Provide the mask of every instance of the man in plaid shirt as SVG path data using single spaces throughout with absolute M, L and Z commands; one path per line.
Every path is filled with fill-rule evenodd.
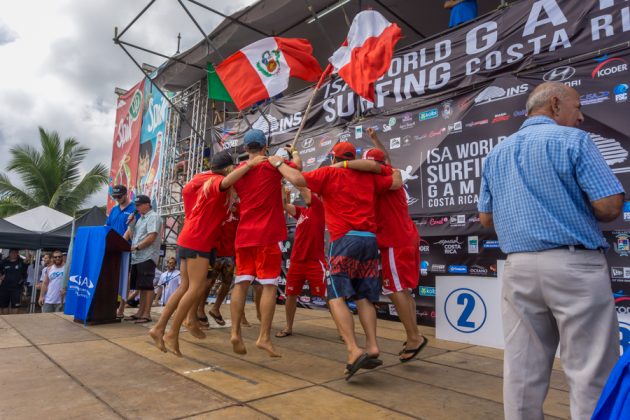
M 504 369 L 504 406 L 506 419 L 543 419 L 542 405 L 547 393 L 553 360 L 559 343 L 561 360 L 570 388 L 571 417 L 575 419 L 590 418 L 606 380 L 619 356 L 619 334 L 607 263 L 604 254 L 608 246 L 597 223 L 612 221 L 620 215 L 625 191 L 587 133 L 576 128 L 583 120 L 578 92 L 561 83 L 549 82 L 540 85 L 530 94 L 526 105 L 528 117 L 519 130 L 493 149 L 485 161 L 478 207 L 482 225 L 496 229 L 501 250 L 508 255 L 503 276 L 503 326 L 505 342 Z

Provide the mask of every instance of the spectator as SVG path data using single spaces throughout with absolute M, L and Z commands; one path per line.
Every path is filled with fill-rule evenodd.
M 22 286 L 26 278 L 27 270 L 27 265 L 23 262 L 19 256 L 19 252 L 16 248 L 9 251 L 9 256 L 0 263 L 0 310 L 2 314 L 17 314 L 21 301 L 21 294 Z
M 159 301 L 161 305 L 166 305 L 168 301 L 171 296 L 179 286 L 180 282 L 180 271 L 176 267 L 176 260 L 174 257 L 170 257 L 167 263 L 167 270 L 163 272 L 158 283 L 158 285 L 160 296 Z
M 575 128 L 584 121 L 578 92 L 559 82 L 548 82 L 537 86 L 526 101 L 527 119 L 519 130 L 495 147 L 486 158 L 483 169 L 478 206 L 481 223 L 486 227 L 495 227 L 501 250 L 508 255 L 503 276 L 502 299 L 503 330 L 505 339 L 503 400 L 506 419 L 543 419 L 543 401 L 547 394 L 554 357 L 560 343 L 560 356 L 569 387 L 571 419 L 590 419 L 607 378 L 619 357 L 619 329 L 605 253 L 609 246 L 597 222 L 611 222 L 620 215 L 625 191 L 587 132 Z
M 55 250 L 52 257 L 52 264 L 48 269 L 41 289 L 41 293 L 39 299 L 39 303 L 42 307 L 42 312 L 47 313 L 58 312 L 62 311 L 63 305 L 63 300 L 65 296 L 65 290 L 63 280 L 64 269 L 63 258 L 61 251 Z
M 153 299 L 154 299 L 152 305 L 153 306 L 158 304 L 158 292 L 159 288 L 158 287 L 159 281 L 162 275 L 162 271 L 160 270 L 156 267 L 154 272 L 153 285 L 154 292 Z
M 105 224 L 115 230 L 119 235 L 124 236 L 127 230 L 130 217 L 136 213 L 136 206 L 130 199 L 127 193 L 127 188 L 123 185 L 117 185 L 112 188 L 111 196 L 118 204 L 112 208 Z M 128 252 L 123 252 L 121 256 L 121 268 L 119 286 L 119 294 L 120 302 L 117 311 L 117 318 L 122 319 L 124 315 L 124 310 L 127 300 L 127 296 L 129 292 L 128 284 L 129 268 L 129 259 L 130 257 Z
M 140 291 L 140 303 L 137 313 L 125 318 L 125 320 L 143 323 L 152 322 L 150 313 L 154 292 L 153 280 L 160 250 L 160 242 L 161 220 L 158 214 L 152 209 L 150 197 L 144 195 L 138 195 L 135 200 L 136 208 L 141 217 L 136 221 L 133 213 L 129 217 L 129 225 L 124 237 L 128 240 L 132 237 L 131 276 L 131 289 Z
M 460 25 L 477 17 L 477 5 L 476 0 L 446 0 L 444 3 L 444 8 L 451 10 L 450 15 L 449 28 L 451 28 Z

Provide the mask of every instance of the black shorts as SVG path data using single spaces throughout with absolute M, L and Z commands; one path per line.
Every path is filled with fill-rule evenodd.
M 0 308 L 19 308 L 21 301 L 21 288 L 12 288 L 0 287 Z
M 181 259 L 192 259 L 200 257 L 210 260 L 210 265 L 213 265 L 216 259 L 216 249 L 213 248 L 210 252 L 206 252 L 194 250 L 186 247 L 178 246 L 177 250 L 178 258 Z
M 154 283 L 156 263 L 153 260 L 148 260 L 143 262 L 131 265 L 131 272 L 130 289 L 135 290 L 154 290 Z

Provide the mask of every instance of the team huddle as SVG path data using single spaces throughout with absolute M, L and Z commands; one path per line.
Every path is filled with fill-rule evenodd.
M 332 164 L 304 174 L 299 153 L 289 147 L 289 160 L 279 156 L 267 157 L 267 142 L 263 131 L 252 129 L 244 136 L 244 147 L 250 158 L 235 167 L 228 151 L 214 154 L 209 171 L 197 175 L 183 188 L 185 222 L 177 241 L 182 283 L 169 300 L 157 324 L 149 331 L 158 349 L 180 355 L 178 335 L 182 324 L 197 338 L 204 338 L 199 317 L 216 275 L 208 281 L 208 267 L 221 271 L 224 284 L 231 267 L 235 267 L 234 284 L 231 296 L 231 343 L 236 354 L 247 354 L 241 333 L 248 287 L 255 284 L 259 306 L 260 330 L 256 345 L 273 357 L 281 357 L 271 341 L 271 327 L 276 305 L 276 292 L 281 273 L 282 253 L 279 243 L 288 239 L 284 211 L 296 219 L 295 237 L 286 280 L 286 305 L 287 325 L 275 336 L 280 338 L 292 335 L 297 297 L 307 280 L 312 294 L 326 299 L 331 313 L 348 352 L 345 374 L 348 381 L 359 369 L 372 369 L 382 364 L 376 337 L 376 311 L 374 306 L 382 291 L 394 304 L 408 336 L 398 355 L 403 363 L 415 358 L 428 342 L 417 327 L 415 304 L 411 292 L 417 286 L 419 269 L 419 235 L 409 215 L 400 172 L 392 167 L 387 153 L 372 130 L 368 132 L 375 146 L 364 153 L 363 159 L 357 160 L 355 147 L 349 142 L 338 143 L 331 151 Z M 347 299 L 355 302 L 366 339 L 365 348 L 357 344 L 352 313 L 347 306 Z M 282 183 L 283 177 L 299 190 L 304 206 L 291 205 Z M 324 234 L 326 226 L 330 235 L 329 254 L 325 257 Z M 211 309 L 210 315 L 219 322 L 223 321 L 216 309 Z M 167 323 L 172 316 L 171 328 L 166 332 Z M 379 274 L 379 250 L 382 272 Z

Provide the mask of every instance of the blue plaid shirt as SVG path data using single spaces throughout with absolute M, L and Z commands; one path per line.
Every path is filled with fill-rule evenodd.
M 526 120 L 518 131 L 496 146 L 487 157 L 484 164 L 478 207 L 479 212 L 492 213 L 501 250 L 505 253 L 540 251 L 566 245 L 582 245 L 590 249 L 609 247 L 594 216 L 589 202 L 624 192 L 623 188 L 586 132 L 575 128 L 559 126 L 550 117 L 536 116 Z

